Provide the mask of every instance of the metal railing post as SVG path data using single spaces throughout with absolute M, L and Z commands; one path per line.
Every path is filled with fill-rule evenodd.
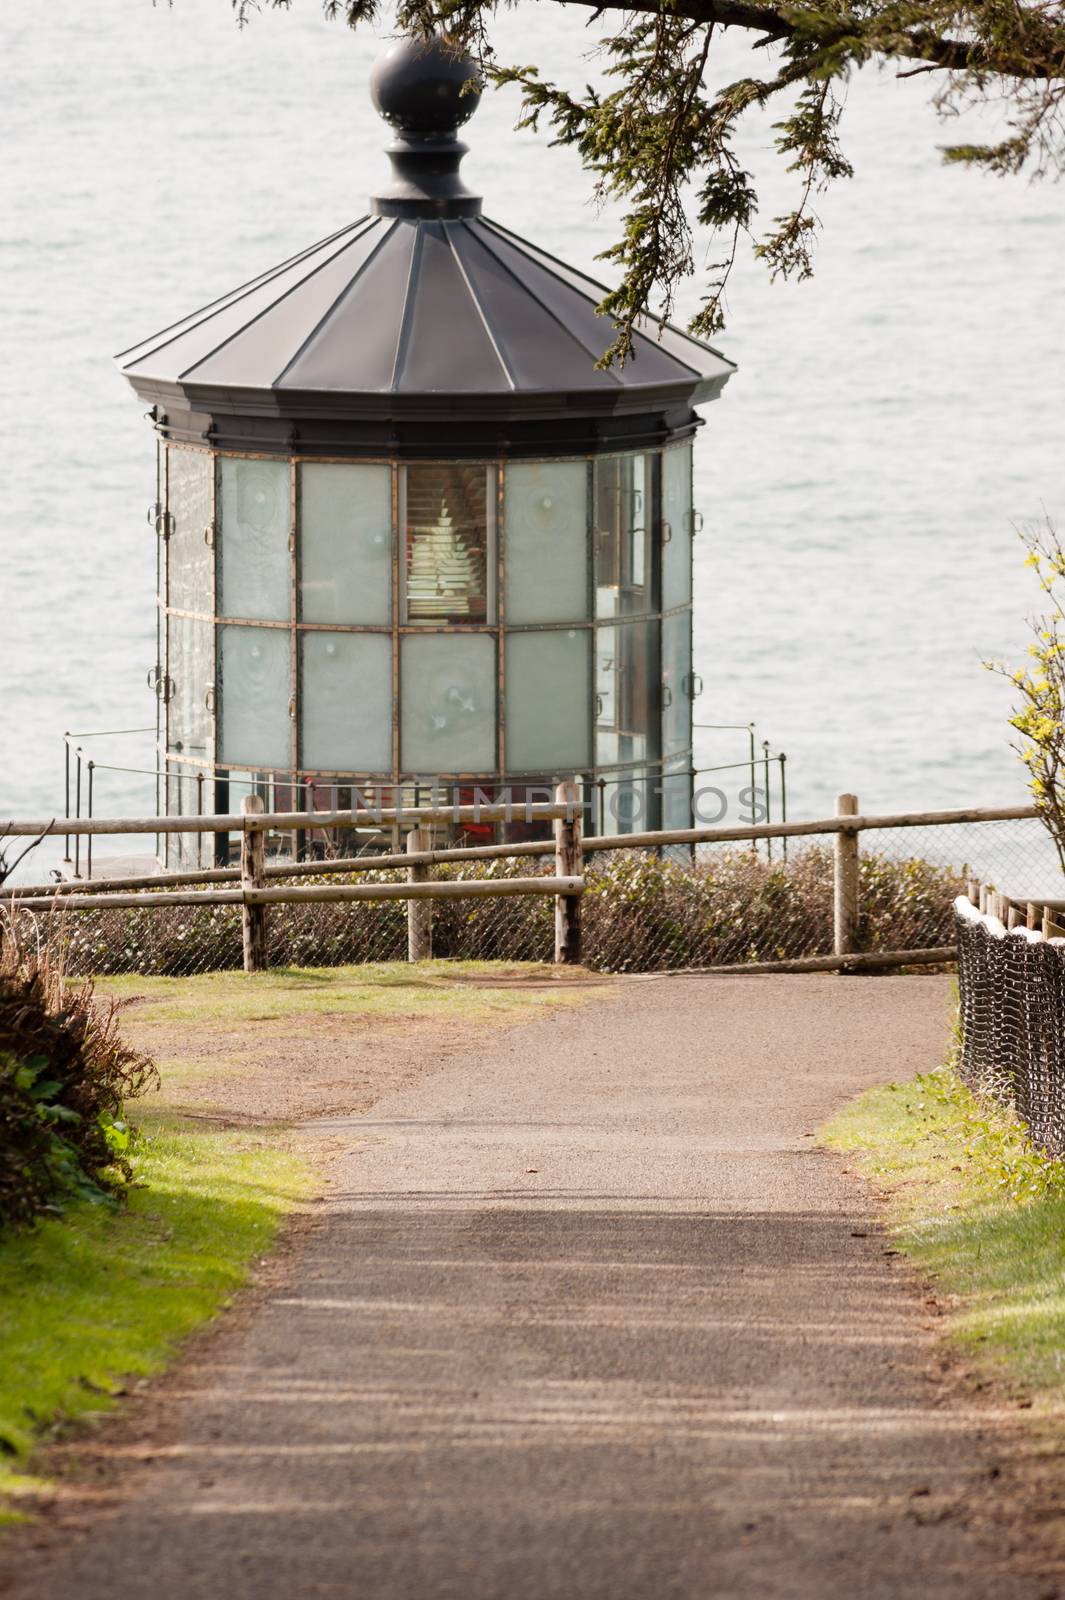
M 859 850 L 857 830 L 842 826 L 836 831 L 834 862 L 834 955 L 839 956 L 854 953 L 857 947 L 859 908 Z M 840 794 L 836 801 L 836 816 L 841 818 L 859 815 L 858 798 L 852 794 Z
M 71 814 L 71 784 L 69 731 L 64 731 L 65 767 L 65 818 L 69 822 Z M 64 863 L 70 863 L 70 833 L 65 834 Z
M 687 809 L 687 824 L 694 826 L 695 820 L 695 796 L 698 771 L 693 766 L 689 771 L 690 782 L 689 801 Z M 693 841 L 688 847 L 689 861 L 693 867 L 697 861 L 697 846 Z
M 583 877 L 581 792 L 576 780 L 568 780 L 557 785 L 555 792 L 555 803 L 568 806 L 568 815 L 554 821 L 555 847 L 555 873 L 557 877 Z M 556 964 L 579 964 L 581 957 L 581 895 L 557 895 L 555 903 L 555 939 L 554 960 Z
M 81 788 L 82 754 L 80 745 L 75 752 L 76 771 L 75 776 L 75 819 L 80 821 L 81 813 Z M 81 835 L 76 833 L 75 838 L 74 870 L 73 875 L 75 879 L 80 878 L 80 845 Z
M 408 961 L 413 962 L 432 959 L 432 899 L 410 899 L 407 904 L 408 938 Z M 431 847 L 431 835 L 429 830 L 414 826 L 408 833 L 406 839 L 406 852 L 410 854 L 428 851 Z M 429 866 L 424 863 L 411 863 L 407 870 L 408 880 L 411 884 L 427 882 L 430 876 Z
M 268 970 L 267 930 L 267 910 L 264 904 L 249 903 L 245 897 L 242 908 L 243 955 L 245 972 L 253 973 Z M 246 825 L 241 834 L 241 886 L 243 891 L 265 887 L 265 837 L 263 828 L 250 829 Z M 258 794 L 252 793 L 242 798 L 241 810 L 244 817 L 260 815 L 264 812 L 264 802 Z
M 87 763 L 87 815 L 91 821 L 93 814 L 93 787 L 95 763 L 90 759 Z M 93 836 L 91 832 L 87 837 L 86 852 L 86 873 L 87 879 L 92 880 L 92 860 Z

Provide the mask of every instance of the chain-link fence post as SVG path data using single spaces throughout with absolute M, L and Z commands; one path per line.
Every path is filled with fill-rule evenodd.
M 268 970 L 267 932 L 267 910 L 264 904 L 249 903 L 245 897 L 242 910 L 243 952 L 244 971 L 253 973 Z M 244 891 L 265 888 L 265 834 L 262 828 L 249 829 L 245 826 L 241 834 L 241 884 Z M 264 810 L 263 800 L 258 794 L 249 794 L 242 799 L 242 814 L 246 816 L 262 814 Z
M 411 963 L 432 958 L 432 899 L 409 899 L 407 912 L 408 930 L 408 959 Z M 408 854 L 424 852 L 431 848 L 431 835 L 427 829 L 415 827 L 408 832 L 406 839 L 406 849 Z M 407 869 L 410 884 L 423 883 L 429 880 L 430 872 L 429 865 L 413 861 Z
M 858 833 L 853 829 L 840 828 L 835 837 L 834 866 L 834 955 L 841 956 L 857 951 L 858 935 L 860 876 Z M 836 801 L 836 815 L 840 817 L 855 816 L 859 812 L 858 798 L 852 794 L 840 794 Z

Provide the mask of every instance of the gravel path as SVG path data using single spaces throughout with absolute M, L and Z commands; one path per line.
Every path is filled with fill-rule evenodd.
M 390 1090 L 368 1113 L 314 1124 L 344 1149 L 327 1200 L 250 1307 L 199 1346 L 177 1374 L 163 1424 L 118 1444 L 120 1496 L 102 1500 L 85 1535 L 49 1540 L 5 1592 L 38 1600 L 97 1600 L 141 1592 L 156 1600 L 294 1600 L 325 1594 L 379 1600 L 761 1600 L 1038 1599 L 1058 1593 L 1027 1554 L 1032 1451 L 1008 1414 L 976 1400 L 938 1354 L 933 1303 L 867 1219 L 868 1198 L 838 1157 L 812 1147 L 816 1125 L 864 1086 L 937 1064 L 946 1045 L 946 979 L 798 977 L 628 979 L 584 1005 L 507 1031 L 445 1061 L 421 1082 Z

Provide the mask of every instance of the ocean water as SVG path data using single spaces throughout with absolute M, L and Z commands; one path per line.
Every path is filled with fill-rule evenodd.
M 858 175 L 824 198 L 815 276 L 804 284 L 774 284 L 743 254 L 729 292 L 730 326 L 717 342 L 741 367 L 720 401 L 708 407 L 697 447 L 696 665 L 706 687 L 695 712 L 699 723 L 749 723 L 788 757 L 790 814 L 821 815 L 841 790 L 858 792 L 864 810 L 1019 802 L 1024 777 L 1009 744 L 1007 688 L 980 665 L 985 658 L 1024 652 L 1026 616 L 1037 601 L 1014 530 L 1049 513 L 1065 528 L 1065 323 L 1059 306 L 1065 220 L 1061 188 L 944 169 L 927 82 L 866 71 L 849 86 L 844 142 Z M 146 727 L 155 714 L 145 678 L 154 658 L 154 546 L 145 513 L 153 494 L 152 434 L 110 355 L 354 218 L 385 170 L 384 133 L 365 88 L 377 41 L 321 21 L 316 0 L 236 29 L 225 0 L 50 0 L 48 7 L 0 7 L 5 89 L 0 105 L 0 417 L 3 628 L 0 632 L 0 815 L 51 815 L 62 802 L 62 731 Z M 573 154 L 514 128 L 516 95 L 488 95 L 467 130 L 466 179 L 484 194 L 486 213 L 600 277 L 594 256 L 612 239 L 618 213 L 592 205 L 590 181 Z M 499 20 L 499 52 L 579 84 L 592 73 L 585 17 L 529 2 Z M 740 155 L 762 177 L 765 216 L 784 209 L 789 186 L 769 148 L 768 119 L 750 129 Z M 152 782 L 136 773 L 99 773 L 97 807 L 112 814 L 153 808 Z M 701 767 L 741 758 L 743 734 L 699 730 L 695 754 Z M 153 764 L 148 734 L 99 743 L 97 757 L 134 768 Z M 751 69 L 741 46 L 730 41 L 717 73 Z M 697 305 L 697 283 L 681 292 L 678 320 Z M 698 239 L 697 260 L 714 259 L 712 242 Z

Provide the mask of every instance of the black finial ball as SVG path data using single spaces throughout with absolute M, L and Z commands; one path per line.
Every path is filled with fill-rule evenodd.
M 398 40 L 389 45 L 374 63 L 371 76 L 371 93 L 376 108 L 385 121 L 404 134 L 422 136 L 452 132 L 468 120 L 480 103 L 480 87 L 463 92 L 463 86 L 470 81 L 479 82 L 479 74 L 475 63 L 465 55 L 456 55 L 437 39 L 427 40 L 410 37 Z

